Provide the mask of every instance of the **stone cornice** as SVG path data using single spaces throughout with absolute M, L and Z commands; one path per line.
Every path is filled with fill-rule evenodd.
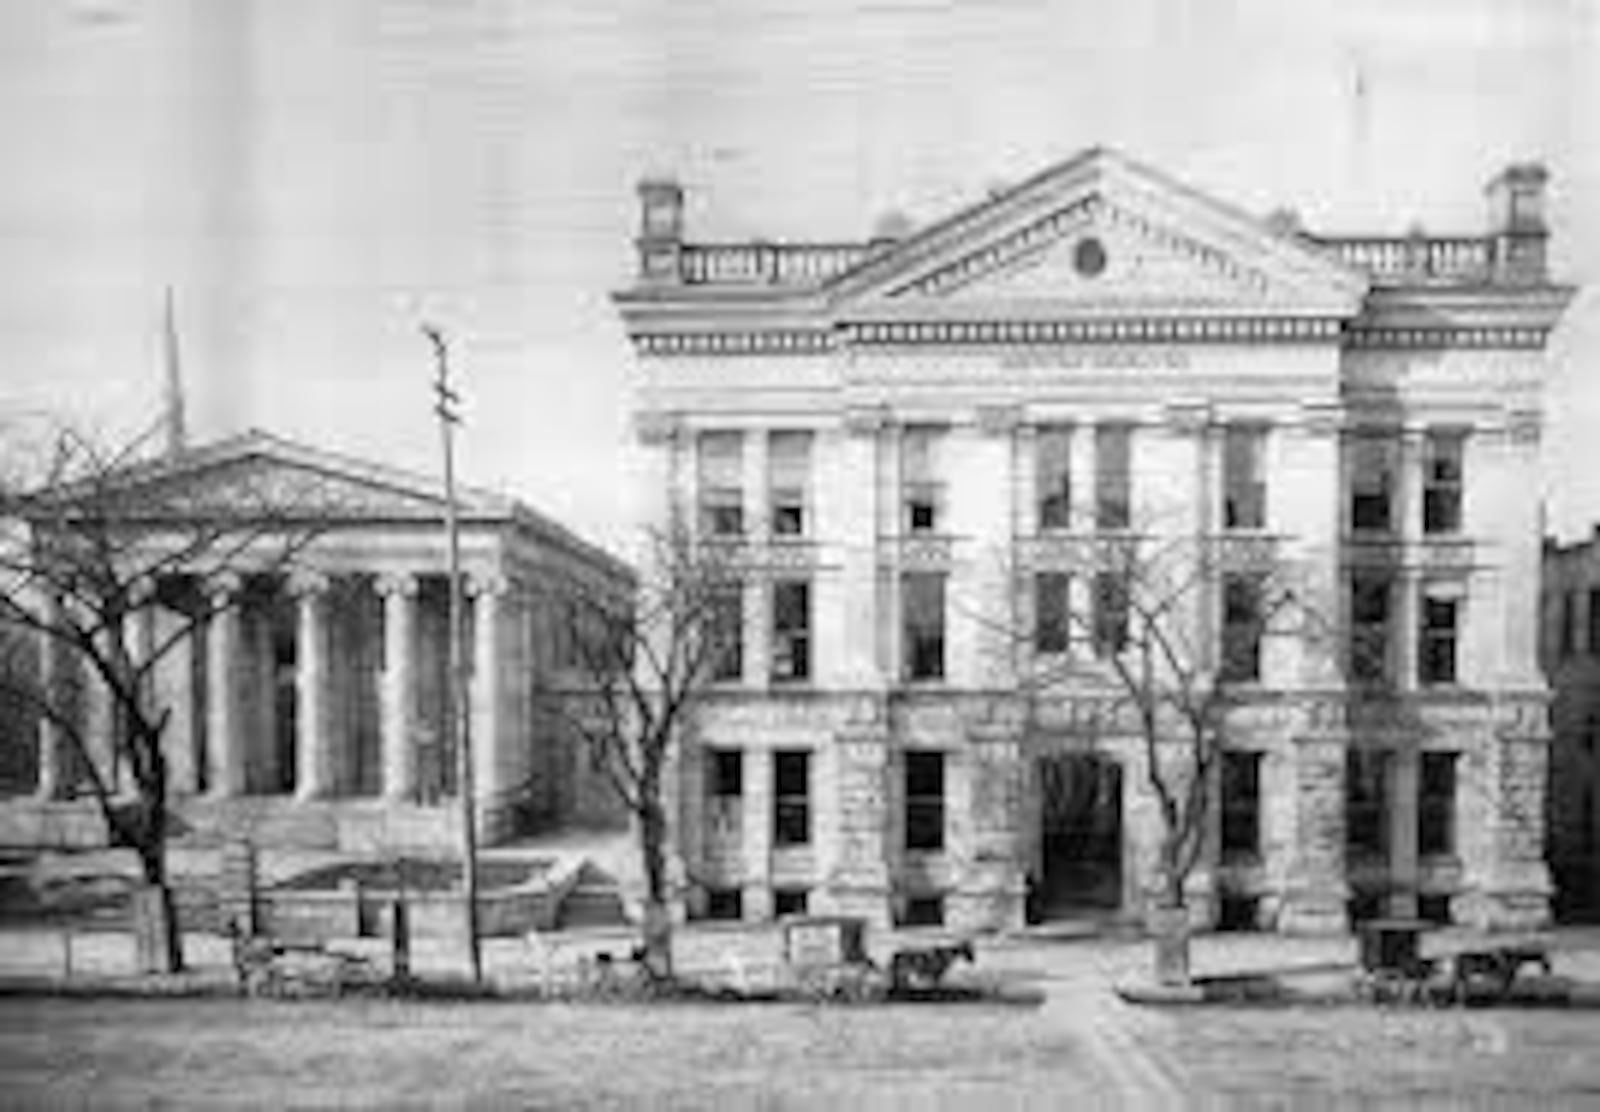
M 1399 327 L 1362 325 L 1351 327 L 1346 333 L 1345 346 L 1354 349 L 1513 349 L 1538 350 L 1545 346 L 1550 329 L 1521 327 Z

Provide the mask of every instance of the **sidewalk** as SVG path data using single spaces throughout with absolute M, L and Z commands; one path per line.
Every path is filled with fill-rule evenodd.
M 1021 934 L 977 940 L 977 972 L 1062 986 L 1109 988 L 1119 980 L 1146 972 L 1152 957 L 1147 940 L 1123 937 L 1055 937 Z M 0 986 L 137 982 L 133 937 L 122 931 L 20 928 L 0 930 Z M 1208 934 L 1194 938 L 1192 967 L 1196 975 L 1331 973 L 1355 970 L 1358 944 L 1353 937 L 1303 938 L 1266 934 Z M 485 978 L 505 987 L 532 986 L 548 976 L 559 980 L 601 952 L 623 961 L 638 938 L 630 928 L 610 928 L 482 940 Z M 738 977 L 758 976 L 782 963 L 782 931 L 775 926 L 693 925 L 681 928 L 675 938 L 675 963 L 680 972 Z M 1542 932 L 1559 976 L 1600 982 L 1600 929 L 1589 927 Z M 230 942 L 222 936 L 190 931 L 183 939 L 187 969 L 181 980 L 197 989 L 234 985 Z M 468 967 L 464 944 L 453 940 L 417 939 L 412 943 L 411 966 L 420 977 L 444 979 L 461 977 Z M 1424 957 L 1483 944 L 1485 935 L 1450 929 L 1424 938 Z M 389 951 L 387 940 L 350 938 L 332 941 L 330 949 L 363 956 L 387 970 Z M 898 945 L 930 942 L 929 934 L 884 932 L 868 937 L 869 951 L 883 963 Z

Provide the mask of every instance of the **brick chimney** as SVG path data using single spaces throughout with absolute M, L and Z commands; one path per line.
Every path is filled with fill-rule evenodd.
M 1492 276 L 1495 283 L 1525 285 L 1543 283 L 1546 278 L 1546 245 L 1548 231 L 1544 218 L 1544 190 L 1549 175 L 1543 165 L 1536 163 L 1511 164 L 1486 186 L 1489 211 L 1489 232 L 1492 242 Z
M 683 189 L 675 180 L 661 178 L 640 180 L 636 188 L 640 200 L 641 222 L 636 244 L 639 256 L 639 278 L 649 284 L 677 284 L 681 279 L 679 261 L 683 230 Z

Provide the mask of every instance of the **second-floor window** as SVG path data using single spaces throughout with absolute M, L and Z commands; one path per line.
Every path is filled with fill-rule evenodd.
M 1398 436 L 1390 433 L 1376 432 L 1361 432 L 1352 437 L 1349 443 L 1350 523 L 1353 531 L 1388 532 L 1394 528 L 1393 501 L 1395 495 L 1399 446 Z
M 1093 650 L 1096 657 L 1105 658 L 1121 652 L 1127 646 L 1129 633 L 1130 598 L 1127 581 L 1119 574 L 1112 572 L 1100 572 L 1095 575 L 1093 583 L 1091 623 Z
M 1418 663 L 1418 678 L 1422 686 L 1452 684 L 1457 680 L 1458 615 L 1458 600 L 1454 597 L 1425 590 L 1421 599 Z
M 1131 523 L 1131 427 L 1123 424 L 1103 424 L 1095 428 L 1095 475 L 1096 527 L 1103 530 L 1126 529 Z
M 902 597 L 905 676 L 911 680 L 941 679 L 945 673 L 945 576 L 940 573 L 917 572 L 904 575 L 902 582 Z
M 943 492 L 938 463 L 938 452 L 943 430 L 937 427 L 911 426 L 904 430 L 901 443 L 901 463 L 903 526 L 908 533 L 937 533 L 943 528 Z
M 1254 530 L 1264 528 L 1266 523 L 1265 427 L 1252 425 L 1235 425 L 1227 428 L 1224 442 L 1223 523 L 1226 530 Z
M 773 584 L 773 634 L 771 668 L 772 679 L 777 682 L 802 681 L 810 678 L 810 583 L 803 580 L 780 580 Z
M 711 536 L 738 536 L 744 534 L 743 485 L 743 435 L 736 431 L 709 431 L 700 433 L 697 444 L 698 454 L 697 472 L 700 525 L 703 534 Z
M 1038 429 L 1035 443 L 1038 526 L 1040 531 L 1063 530 L 1070 527 L 1072 489 L 1070 460 L 1072 441 L 1072 427 L 1064 425 L 1045 425 Z
M 1452 534 L 1461 531 L 1462 521 L 1463 460 L 1464 436 L 1458 432 L 1429 431 L 1424 442 L 1423 530 L 1425 534 Z
M 1034 607 L 1035 627 L 1035 648 L 1037 652 L 1047 654 L 1066 652 L 1070 646 L 1070 575 L 1063 572 L 1042 572 L 1035 575 Z
M 808 531 L 807 508 L 811 466 L 811 433 L 804 431 L 775 431 L 768 435 L 768 476 L 771 531 L 773 535 L 793 537 L 806 535 Z
M 1223 580 L 1222 603 L 1222 657 L 1219 670 L 1222 680 L 1233 682 L 1246 682 L 1259 680 L 1264 617 L 1261 577 L 1247 574 L 1227 574 Z
M 809 750 L 777 750 L 773 756 L 773 841 L 776 846 L 793 846 L 809 844 L 810 839 L 809 773 L 810 769 Z
M 1587 651 L 1592 656 L 1600 656 L 1600 588 L 1590 588 L 1587 593 Z
M 1369 682 L 1383 681 L 1389 678 L 1390 621 L 1393 583 L 1392 576 L 1375 573 L 1361 573 L 1352 577 L 1350 592 L 1350 633 L 1348 670 L 1353 679 Z
M 742 678 L 743 664 L 743 591 L 737 584 L 715 591 L 711 599 L 710 632 L 713 643 L 710 647 L 711 679 L 718 681 L 736 681 Z

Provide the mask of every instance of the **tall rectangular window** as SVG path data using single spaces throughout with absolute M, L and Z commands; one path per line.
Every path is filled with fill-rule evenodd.
M 774 844 L 778 846 L 804 845 L 810 843 L 810 755 L 808 750 L 778 750 L 773 753 L 774 787 L 773 797 L 774 817 Z
M 704 751 L 705 799 L 705 829 L 708 837 L 725 841 L 738 838 L 743 812 L 743 769 L 742 752 L 736 748 L 709 748 Z
M 944 753 L 908 751 L 905 756 L 905 848 L 909 850 L 937 851 L 944 847 L 945 786 L 944 781 L 945 766 Z
M 1131 427 L 1123 424 L 1103 424 L 1095 427 L 1095 460 L 1096 528 L 1104 530 L 1128 528 L 1131 522 Z
M 1592 656 L 1600 656 L 1600 588 L 1590 588 L 1587 593 L 1587 651 Z
M 945 576 L 941 573 L 908 573 L 902 577 L 902 600 L 905 674 L 909 680 L 940 679 L 945 673 Z
M 1387 574 L 1367 572 L 1354 575 L 1351 581 L 1350 604 L 1350 655 L 1348 666 L 1351 677 L 1358 680 L 1372 682 L 1389 679 L 1391 597 L 1393 588 L 1393 577 Z
M 710 634 L 714 642 L 710 647 L 711 677 L 714 681 L 736 681 L 742 678 L 743 666 L 743 591 L 741 586 L 735 584 L 717 589 L 711 597 Z
M 810 676 L 810 583 L 804 580 L 780 580 L 773 584 L 773 608 L 772 679 L 777 682 L 807 680 Z
M 1455 597 L 1439 596 L 1425 589 L 1421 603 L 1418 662 L 1419 670 L 1418 680 L 1423 685 L 1455 684 L 1457 677 L 1458 615 L 1458 603 Z
M 1350 520 L 1353 531 L 1388 532 L 1394 528 L 1392 505 L 1396 490 L 1399 450 L 1398 438 L 1395 434 L 1378 432 L 1359 432 L 1352 437 L 1349 444 L 1350 460 Z
M 1042 572 L 1035 575 L 1034 607 L 1035 627 L 1035 650 L 1040 653 L 1049 654 L 1066 652 L 1070 646 L 1071 627 L 1070 610 L 1070 575 L 1062 572 Z
M 1350 859 L 1386 859 L 1389 852 L 1388 810 L 1389 782 L 1392 755 L 1389 751 L 1352 748 L 1346 752 L 1346 853 Z
M 1093 649 L 1096 657 L 1105 658 L 1120 652 L 1128 645 L 1130 601 L 1127 583 L 1124 577 L 1114 572 L 1097 572 L 1093 580 L 1092 611 Z
M 737 749 L 713 748 L 707 750 L 706 776 L 708 796 L 713 799 L 734 799 L 742 796 L 743 780 L 742 750 Z
M 797 537 L 806 535 L 809 529 L 807 505 L 810 482 L 812 435 L 807 431 L 773 431 L 768 436 L 768 484 L 772 534 L 776 536 Z
M 1044 425 L 1036 431 L 1036 485 L 1039 531 L 1069 529 L 1071 521 L 1071 452 L 1073 429 L 1068 425 Z
M 1464 435 L 1457 431 L 1431 430 L 1425 435 L 1424 446 L 1423 526 L 1425 534 L 1453 534 L 1460 531 L 1462 523 L 1463 459 Z
M 1559 651 L 1562 658 L 1570 657 L 1576 650 L 1578 593 L 1574 590 L 1567 590 L 1562 593 L 1559 632 Z
M 1222 679 L 1229 682 L 1248 682 L 1260 679 L 1261 646 L 1264 630 L 1263 584 L 1260 575 L 1231 573 L 1224 576 L 1222 596 L 1222 657 L 1219 671 Z
M 1255 530 L 1264 528 L 1266 523 L 1266 485 L 1265 462 L 1266 428 L 1254 425 L 1232 425 L 1227 428 L 1224 442 L 1223 523 L 1226 530 Z
M 697 470 L 700 528 L 704 534 L 712 536 L 738 536 L 744 533 L 743 504 L 743 435 L 737 431 L 708 431 L 700 433 L 697 442 L 698 463 Z
M 938 466 L 938 450 L 943 430 L 937 427 L 911 426 L 903 431 L 901 443 L 901 469 L 904 528 L 908 533 L 937 533 L 943 526 L 943 487 Z
M 1224 856 L 1254 856 L 1260 853 L 1260 782 L 1261 752 L 1227 750 L 1222 753 L 1221 776 L 1221 850 Z
M 1424 752 L 1421 756 L 1418 820 L 1418 852 L 1425 855 L 1445 855 L 1455 853 L 1455 810 L 1457 754 L 1453 752 Z

